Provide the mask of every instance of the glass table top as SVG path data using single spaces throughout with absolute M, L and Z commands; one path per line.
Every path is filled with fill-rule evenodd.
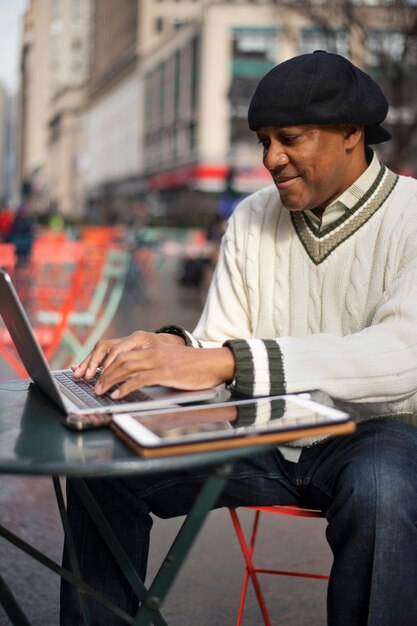
M 108 428 L 84 431 L 72 431 L 63 425 L 59 409 L 48 399 L 44 393 L 29 380 L 0 381 L 0 473 L 81 476 L 101 476 L 122 475 L 152 471 L 157 472 L 184 469 L 199 465 L 219 464 L 259 451 L 259 445 L 232 450 L 158 458 L 146 459 L 135 454 Z M 266 444 L 265 450 L 274 446 Z

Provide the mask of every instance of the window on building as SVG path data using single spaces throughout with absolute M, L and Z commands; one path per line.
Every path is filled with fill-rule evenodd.
M 154 24 L 154 28 L 155 32 L 159 33 L 163 31 L 164 27 L 164 18 L 162 17 L 157 17 L 155 20 Z
M 172 130 L 172 156 L 174 159 L 178 156 L 179 152 L 178 147 L 178 131 L 176 127 L 174 126 Z
M 171 22 L 175 30 L 179 30 L 186 22 L 187 21 L 184 17 L 180 16 L 174 16 L 171 20 Z
M 167 88 L 166 81 L 166 66 L 165 62 L 162 62 L 159 67 L 159 84 L 158 88 L 159 92 L 159 115 L 160 125 L 164 125 L 164 119 L 165 101 Z
M 145 119 L 147 127 L 150 123 L 150 113 L 152 109 L 152 85 L 151 74 L 147 73 L 145 77 Z
M 197 37 L 193 37 L 191 44 L 191 108 L 194 113 L 197 109 L 198 103 L 199 72 L 199 40 Z
M 192 152 L 196 149 L 197 145 L 197 128 L 196 124 L 192 124 L 189 126 L 188 141 L 188 145 L 190 152 Z
M 75 52 L 77 52 L 81 50 L 83 46 L 83 42 L 81 39 L 77 38 L 71 41 L 71 49 Z
M 247 121 L 247 110 L 250 99 L 261 77 L 277 63 L 279 44 L 279 30 L 275 27 L 258 27 L 246 28 L 233 28 L 232 33 L 232 47 L 231 80 L 228 96 L 230 104 L 231 123 L 230 128 L 230 137 L 231 145 L 253 142 L 253 137 L 248 128 Z
M 178 49 L 175 54 L 174 63 L 174 117 L 177 118 L 178 116 L 180 105 L 180 83 L 181 79 L 180 62 L 180 52 Z
M 276 63 L 278 52 L 278 29 L 274 27 L 260 28 L 234 28 L 232 32 L 232 76 L 261 76 Z
M 59 137 L 61 132 L 62 118 L 61 114 L 57 114 L 59 115 L 55 115 L 49 124 L 49 139 L 50 143 L 52 143 L 56 141 Z
M 52 36 L 55 35 L 60 34 L 62 30 L 62 20 L 58 19 L 52 19 L 50 23 L 50 32 Z
M 311 53 L 315 50 L 322 49 L 339 54 L 343 56 L 349 56 L 349 49 L 348 34 L 346 29 L 325 29 L 315 26 L 302 28 L 300 32 L 299 45 L 299 54 Z

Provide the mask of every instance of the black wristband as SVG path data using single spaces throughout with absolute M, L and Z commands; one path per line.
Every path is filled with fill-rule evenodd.
M 165 333 L 174 335 L 179 336 L 184 340 L 187 346 L 192 346 L 190 339 L 185 331 L 185 329 L 180 326 L 176 325 L 166 325 L 161 327 L 154 331 L 156 333 Z

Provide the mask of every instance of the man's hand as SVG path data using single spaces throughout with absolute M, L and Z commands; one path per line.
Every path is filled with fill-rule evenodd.
M 227 348 L 205 349 L 186 347 L 182 338 L 175 335 L 150 333 L 138 331 L 125 338 L 113 340 L 103 340 L 97 343 L 93 351 L 74 370 L 74 376 L 78 378 L 84 376 L 88 379 L 92 377 L 100 365 L 103 369 L 95 389 L 99 396 L 114 386 L 119 385 L 112 395 L 114 399 L 121 398 L 135 389 L 148 385 L 161 384 L 181 389 L 196 390 L 214 386 L 233 379 L 235 367 L 234 358 L 231 351 Z
M 184 340 L 179 336 L 163 333 L 154 333 L 142 331 L 137 331 L 128 336 L 116 339 L 102 340 L 98 341 L 91 353 L 77 366 L 72 367 L 75 378 L 84 377 L 88 379 L 92 378 L 95 374 L 98 367 L 106 368 L 111 364 L 118 355 L 133 350 L 141 350 L 156 344 L 165 343 L 180 345 L 185 346 Z

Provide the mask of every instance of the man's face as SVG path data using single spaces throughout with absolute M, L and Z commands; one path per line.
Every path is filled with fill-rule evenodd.
M 284 206 L 290 210 L 296 211 L 326 207 L 350 186 L 359 175 L 349 155 L 349 141 L 346 137 L 345 127 L 340 125 L 303 126 L 279 127 L 263 127 L 257 131 L 258 138 L 263 147 L 263 163 L 270 173 L 279 192 Z

